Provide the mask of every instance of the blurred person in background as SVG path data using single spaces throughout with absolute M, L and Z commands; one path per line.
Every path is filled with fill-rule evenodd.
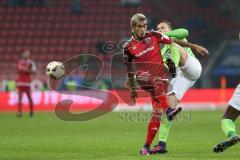
M 7 91 L 5 92 L 11 91 L 15 91 L 16 89 L 16 83 L 12 75 L 6 75 L 5 78 L 7 79 L 2 80 L 2 91 Z
M 19 98 L 18 101 L 18 111 L 17 115 L 18 117 L 22 117 L 22 99 L 23 93 L 26 93 L 27 97 L 29 101 L 30 109 L 30 115 L 32 118 L 33 114 L 33 101 L 31 95 L 31 86 L 30 88 L 31 80 L 31 75 L 36 73 L 36 66 L 35 62 L 30 59 L 30 52 L 29 50 L 25 50 L 22 54 L 22 59 L 19 60 L 17 69 L 18 71 L 18 75 L 17 86 Z

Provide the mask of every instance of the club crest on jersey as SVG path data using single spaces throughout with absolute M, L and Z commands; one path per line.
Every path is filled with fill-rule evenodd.
M 134 46 L 133 45 L 132 50 L 136 50 L 137 48 L 138 47 Z
M 151 38 L 149 37 L 145 39 L 145 42 L 149 45 L 151 42 Z

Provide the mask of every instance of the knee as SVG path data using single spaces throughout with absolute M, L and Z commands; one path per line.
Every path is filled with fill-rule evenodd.
M 202 67 L 199 61 L 198 64 L 194 66 L 194 70 L 190 76 L 189 77 L 191 80 L 196 81 L 198 78 L 199 80 L 199 78 L 201 75 L 202 71 Z
M 198 78 L 199 78 L 202 72 L 202 67 L 200 63 L 199 64 L 198 66 L 197 64 L 196 72 L 196 76 L 194 77 L 196 81 Z
M 152 114 L 152 119 L 150 120 L 155 121 L 159 121 L 160 123 L 161 117 L 164 112 L 162 108 L 154 108 Z
M 226 110 L 222 118 L 224 120 L 225 119 L 229 119 L 233 121 L 234 121 L 239 117 L 240 113 L 240 111 L 236 109 L 230 105 L 229 106 Z

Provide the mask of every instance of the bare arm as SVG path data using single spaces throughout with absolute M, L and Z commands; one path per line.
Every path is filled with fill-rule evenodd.
M 128 56 L 127 54 L 124 54 L 124 64 L 127 65 L 127 78 L 126 83 L 128 83 L 124 85 L 128 88 L 129 88 L 130 92 L 131 99 L 135 102 L 136 102 L 137 94 L 135 90 L 134 72 L 133 63 L 133 58 Z
M 129 89 L 131 90 L 135 90 L 134 74 L 134 71 L 132 63 L 129 63 L 127 66 L 127 80 L 129 83 Z
M 202 55 L 206 55 L 207 54 L 208 56 L 209 53 L 207 49 L 199 45 L 183 41 L 183 40 L 172 39 L 173 41 L 183 47 L 187 47 L 193 49 L 198 53 Z
M 180 53 L 179 65 L 180 67 L 184 65 L 186 63 L 188 56 L 188 54 L 184 48 L 179 45 L 175 43 L 174 42 L 174 46 L 178 48 L 178 52 Z

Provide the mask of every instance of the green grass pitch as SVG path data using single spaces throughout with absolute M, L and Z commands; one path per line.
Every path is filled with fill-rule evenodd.
M 139 151 L 145 140 L 146 131 L 147 125 L 147 121 L 137 121 L 137 117 L 131 121 L 126 121 L 123 117 L 123 113 L 110 113 L 102 117 L 86 122 L 68 122 L 59 120 L 54 113 L 46 113 L 42 112 L 36 113 L 35 118 L 30 118 L 26 112 L 22 118 L 17 118 L 14 113 L 0 113 L 0 160 L 49 160 L 90 160 L 94 159 L 101 160 L 155 160 L 159 159 L 170 160 L 187 160 L 200 159 L 204 160 L 213 159 L 217 160 L 224 159 L 239 159 L 240 155 L 240 145 L 237 145 L 220 154 L 213 153 L 212 149 L 215 144 L 225 139 L 220 127 L 220 121 L 223 111 L 200 111 L 191 113 L 191 121 L 189 116 L 190 112 L 184 112 L 188 119 L 180 119 L 173 124 L 169 137 L 168 146 L 168 154 L 160 155 L 140 156 Z M 239 126 L 239 120 L 236 125 Z

